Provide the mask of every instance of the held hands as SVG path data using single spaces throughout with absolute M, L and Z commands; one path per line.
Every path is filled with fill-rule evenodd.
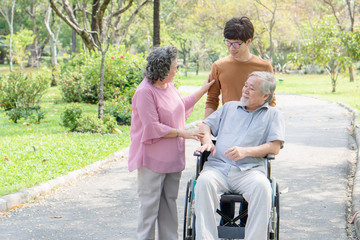
M 201 139 L 204 135 L 204 133 L 199 130 L 184 130 L 180 132 L 179 137 L 181 137 L 187 139 L 193 139 L 199 141 L 200 141 L 200 137 Z
M 246 157 L 247 156 L 247 152 L 246 148 L 240 147 L 231 147 L 226 150 L 225 153 L 224 153 L 227 158 L 229 158 L 234 161 L 237 161 Z

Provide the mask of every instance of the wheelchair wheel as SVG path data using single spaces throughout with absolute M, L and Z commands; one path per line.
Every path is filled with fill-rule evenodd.
M 275 233 L 276 239 L 277 240 L 279 240 L 280 230 L 280 196 L 279 185 L 280 184 L 276 183 L 276 196 L 275 200 L 277 216 L 276 229 Z
M 183 236 L 183 240 L 195 240 L 195 219 L 194 208 L 193 204 L 194 202 L 193 195 L 194 197 L 193 190 L 194 192 L 195 179 L 193 178 L 188 181 L 187 186 L 185 200 L 184 217 Z
M 272 206 L 271 217 L 269 225 L 269 234 L 268 239 L 273 240 L 279 240 L 280 228 L 280 197 L 279 186 L 274 177 L 271 182 L 272 188 L 273 189 Z

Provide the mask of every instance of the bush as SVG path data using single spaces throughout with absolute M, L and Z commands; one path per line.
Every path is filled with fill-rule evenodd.
M 63 94 L 63 99 L 68 102 L 81 102 L 82 100 L 83 90 L 83 86 L 84 82 L 82 78 L 84 77 L 81 73 L 73 72 L 67 72 L 63 74 L 63 81 L 61 85 L 61 89 Z
M 79 104 L 76 104 L 74 103 L 66 106 L 64 111 L 61 115 L 61 122 L 63 126 L 70 129 L 70 131 L 74 131 L 80 124 L 80 122 L 79 122 L 82 116 L 82 113 L 83 111 Z
M 100 77 L 101 54 L 98 52 L 82 52 L 74 56 L 69 62 L 64 62 L 61 66 L 61 88 L 64 100 L 71 102 L 78 102 L 97 103 L 99 96 L 98 96 Z M 125 51 L 124 45 L 118 48 L 111 46 L 108 51 L 105 61 L 104 100 L 113 99 L 123 95 L 127 96 L 133 94 L 137 86 L 143 80 L 143 67 L 145 66 L 146 62 L 142 54 L 133 55 Z
M 123 125 L 130 125 L 131 123 L 132 106 L 131 105 L 130 98 L 122 96 L 110 101 L 105 102 L 105 108 L 104 112 L 105 114 L 109 114 L 116 118 L 117 123 Z
M 105 128 L 105 132 L 110 133 L 114 131 L 114 130 L 117 126 L 117 122 L 113 116 L 109 114 L 105 114 L 103 117 L 103 123 Z
M 70 131 L 86 132 L 99 133 L 111 133 L 117 125 L 115 118 L 109 114 L 104 114 L 103 120 L 99 119 L 96 114 L 83 114 L 83 111 L 79 104 L 73 103 L 67 106 L 66 106 L 64 111 L 61 115 L 61 124 L 65 127 L 70 129 Z
M 14 108 L 21 107 L 28 108 L 37 105 L 45 92 L 50 86 L 51 78 L 47 71 L 43 71 L 35 74 L 31 73 L 26 74 L 19 71 L 15 71 L 5 75 L 0 76 L 0 106 L 5 110 L 10 110 Z
M 102 133 L 104 129 L 103 128 L 102 120 L 98 118 L 99 117 L 95 114 L 84 114 L 79 120 L 79 125 L 76 130 L 80 132 L 87 132 L 98 133 Z
M 17 123 L 18 120 L 22 118 L 33 120 L 36 123 L 40 123 L 41 120 L 44 119 L 45 115 L 45 113 L 41 111 L 40 110 L 40 106 L 34 106 L 32 107 L 26 107 L 28 108 L 21 107 L 17 107 L 10 110 L 6 112 L 6 115 L 8 115 L 10 120 L 14 121 L 14 123 Z

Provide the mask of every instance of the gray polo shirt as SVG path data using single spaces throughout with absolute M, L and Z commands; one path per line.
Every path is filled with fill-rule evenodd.
M 252 147 L 261 145 L 267 142 L 276 140 L 285 141 L 285 125 L 282 113 L 276 108 L 270 106 L 266 103 L 253 112 L 247 111 L 240 101 L 232 101 L 227 103 L 220 108 L 203 121 L 206 124 L 210 127 L 213 136 L 217 137 L 216 148 L 216 152 L 215 156 L 210 155 L 206 164 L 215 167 L 227 175 L 231 166 L 237 166 L 243 171 L 253 168 L 257 168 L 265 173 L 265 159 L 263 158 L 247 157 L 236 162 L 226 157 L 224 153 L 227 149 L 235 146 L 246 147 Z

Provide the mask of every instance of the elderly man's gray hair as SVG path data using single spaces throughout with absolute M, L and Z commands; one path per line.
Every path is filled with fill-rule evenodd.
M 162 82 L 166 76 L 168 76 L 170 69 L 171 66 L 176 59 L 177 57 L 177 48 L 172 46 L 166 46 L 164 47 L 160 47 L 154 48 L 148 56 L 147 59 L 147 64 L 145 70 L 144 75 L 153 85 L 159 78 Z
M 274 74 L 267 72 L 261 71 L 257 71 L 250 74 L 249 73 L 249 77 L 254 76 L 255 76 L 263 80 L 260 86 L 261 93 L 264 95 L 266 94 L 270 94 L 271 95 L 267 98 L 266 102 L 270 103 L 273 99 L 274 92 L 276 88 L 276 84 L 277 84 L 275 79 Z

